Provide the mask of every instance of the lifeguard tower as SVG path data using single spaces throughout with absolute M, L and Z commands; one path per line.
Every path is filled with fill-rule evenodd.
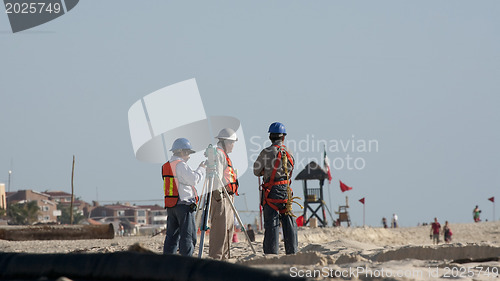
M 334 213 L 338 215 L 338 218 L 336 224 L 337 226 L 341 226 L 342 221 L 343 222 L 347 222 L 347 226 L 349 227 L 351 222 L 350 219 L 350 217 L 347 209 L 349 208 L 348 199 L 347 195 L 346 198 L 346 205 L 342 206 L 339 206 L 339 210 Z
M 295 180 L 303 180 L 304 202 L 304 211 L 303 215 L 304 219 L 304 225 L 308 224 L 310 219 L 314 217 L 317 218 L 319 226 L 327 226 L 327 223 L 325 211 L 325 203 L 323 195 L 323 190 L 324 180 L 328 178 L 327 174 L 316 162 L 312 161 L 295 177 Z M 307 185 L 310 180 L 319 180 L 319 187 L 312 187 Z M 311 215 L 307 218 L 307 214 L 308 208 L 311 212 Z M 317 214 L 321 207 L 322 213 L 319 215 Z

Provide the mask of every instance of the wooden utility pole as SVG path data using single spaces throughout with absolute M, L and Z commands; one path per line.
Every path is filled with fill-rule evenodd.
M 73 224 L 73 211 L 74 193 L 74 183 L 73 185 L 74 179 L 74 174 L 75 160 L 75 156 L 73 155 L 72 173 L 71 178 L 71 196 L 70 213 L 70 224 Z

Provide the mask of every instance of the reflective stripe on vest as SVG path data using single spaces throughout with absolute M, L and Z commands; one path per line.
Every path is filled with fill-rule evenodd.
M 276 199 L 268 198 L 272 187 L 278 185 L 291 184 L 291 180 L 275 181 L 275 177 L 278 168 L 282 165 L 281 161 L 282 157 L 282 150 L 285 153 L 288 160 L 288 162 L 291 166 L 289 178 L 291 178 L 292 174 L 293 167 L 294 165 L 293 160 L 287 151 L 285 146 L 274 145 L 278 150 L 278 151 L 274 165 L 269 182 L 262 184 L 263 189 L 264 193 L 264 197 L 263 204 L 268 204 L 272 208 L 280 213 L 285 213 L 287 209 L 279 209 L 275 204 L 286 204 L 289 199 Z
M 165 200 L 164 198 L 165 204 L 165 208 L 170 207 L 174 207 L 177 203 L 179 199 L 178 188 L 178 184 L 176 176 L 176 165 L 183 160 L 176 160 L 172 162 L 166 162 L 162 167 L 162 173 L 164 184 L 163 183 L 164 188 Z
M 183 160 L 176 160 L 174 161 L 165 163 L 162 167 L 162 173 L 164 184 L 165 204 L 165 208 L 172 207 L 176 206 L 178 202 L 179 198 L 178 187 L 178 182 L 176 174 L 176 165 Z M 199 197 L 198 196 L 195 187 L 191 186 L 192 189 L 195 196 L 195 201 L 197 205 Z
M 223 153 L 225 157 L 227 162 L 227 166 L 224 170 L 223 175 L 223 180 L 227 190 L 229 194 L 234 194 L 238 195 L 237 191 L 239 186 L 239 183 L 237 179 L 237 176 L 232 165 L 232 163 L 230 159 L 223 149 L 219 148 L 216 149 L 220 150 Z

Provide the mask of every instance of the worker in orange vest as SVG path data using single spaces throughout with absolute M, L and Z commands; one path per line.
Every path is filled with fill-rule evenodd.
M 224 260 L 230 258 L 230 247 L 233 236 L 234 228 L 234 213 L 230 204 L 234 202 L 234 196 L 238 194 L 238 182 L 236 172 L 228 155 L 233 149 L 235 143 L 238 139 L 235 131 L 230 128 L 223 128 L 216 137 L 218 139 L 217 148 L 217 172 L 218 176 L 221 180 L 214 181 L 211 203 L 211 210 L 210 214 L 211 222 L 209 242 L 209 255 L 211 258 Z M 227 196 L 221 188 L 225 188 L 229 196 Z
M 165 207 L 167 210 L 167 226 L 163 252 L 165 254 L 175 254 L 178 248 L 180 254 L 184 256 L 192 256 L 193 251 L 196 244 L 197 234 L 195 223 L 195 212 L 197 208 L 198 197 L 195 185 L 201 181 L 204 176 L 206 166 L 203 161 L 196 170 L 192 170 L 186 162 L 189 160 L 191 154 L 196 152 L 192 148 L 191 143 L 186 138 L 178 138 L 174 142 L 170 151 L 174 152 L 172 158 L 162 166 L 162 175 L 164 183 L 165 201 Z

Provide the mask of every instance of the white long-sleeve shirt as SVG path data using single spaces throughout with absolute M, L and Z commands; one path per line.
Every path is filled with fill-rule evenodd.
M 195 202 L 195 197 L 196 195 L 194 189 L 196 184 L 200 182 L 203 178 L 205 174 L 205 169 L 199 166 L 196 170 L 192 170 L 189 165 L 185 162 L 179 157 L 174 155 L 169 161 L 172 162 L 177 160 L 181 160 L 176 166 L 176 174 L 178 182 L 178 186 L 179 200 L 178 204 L 184 204 L 188 205 Z

